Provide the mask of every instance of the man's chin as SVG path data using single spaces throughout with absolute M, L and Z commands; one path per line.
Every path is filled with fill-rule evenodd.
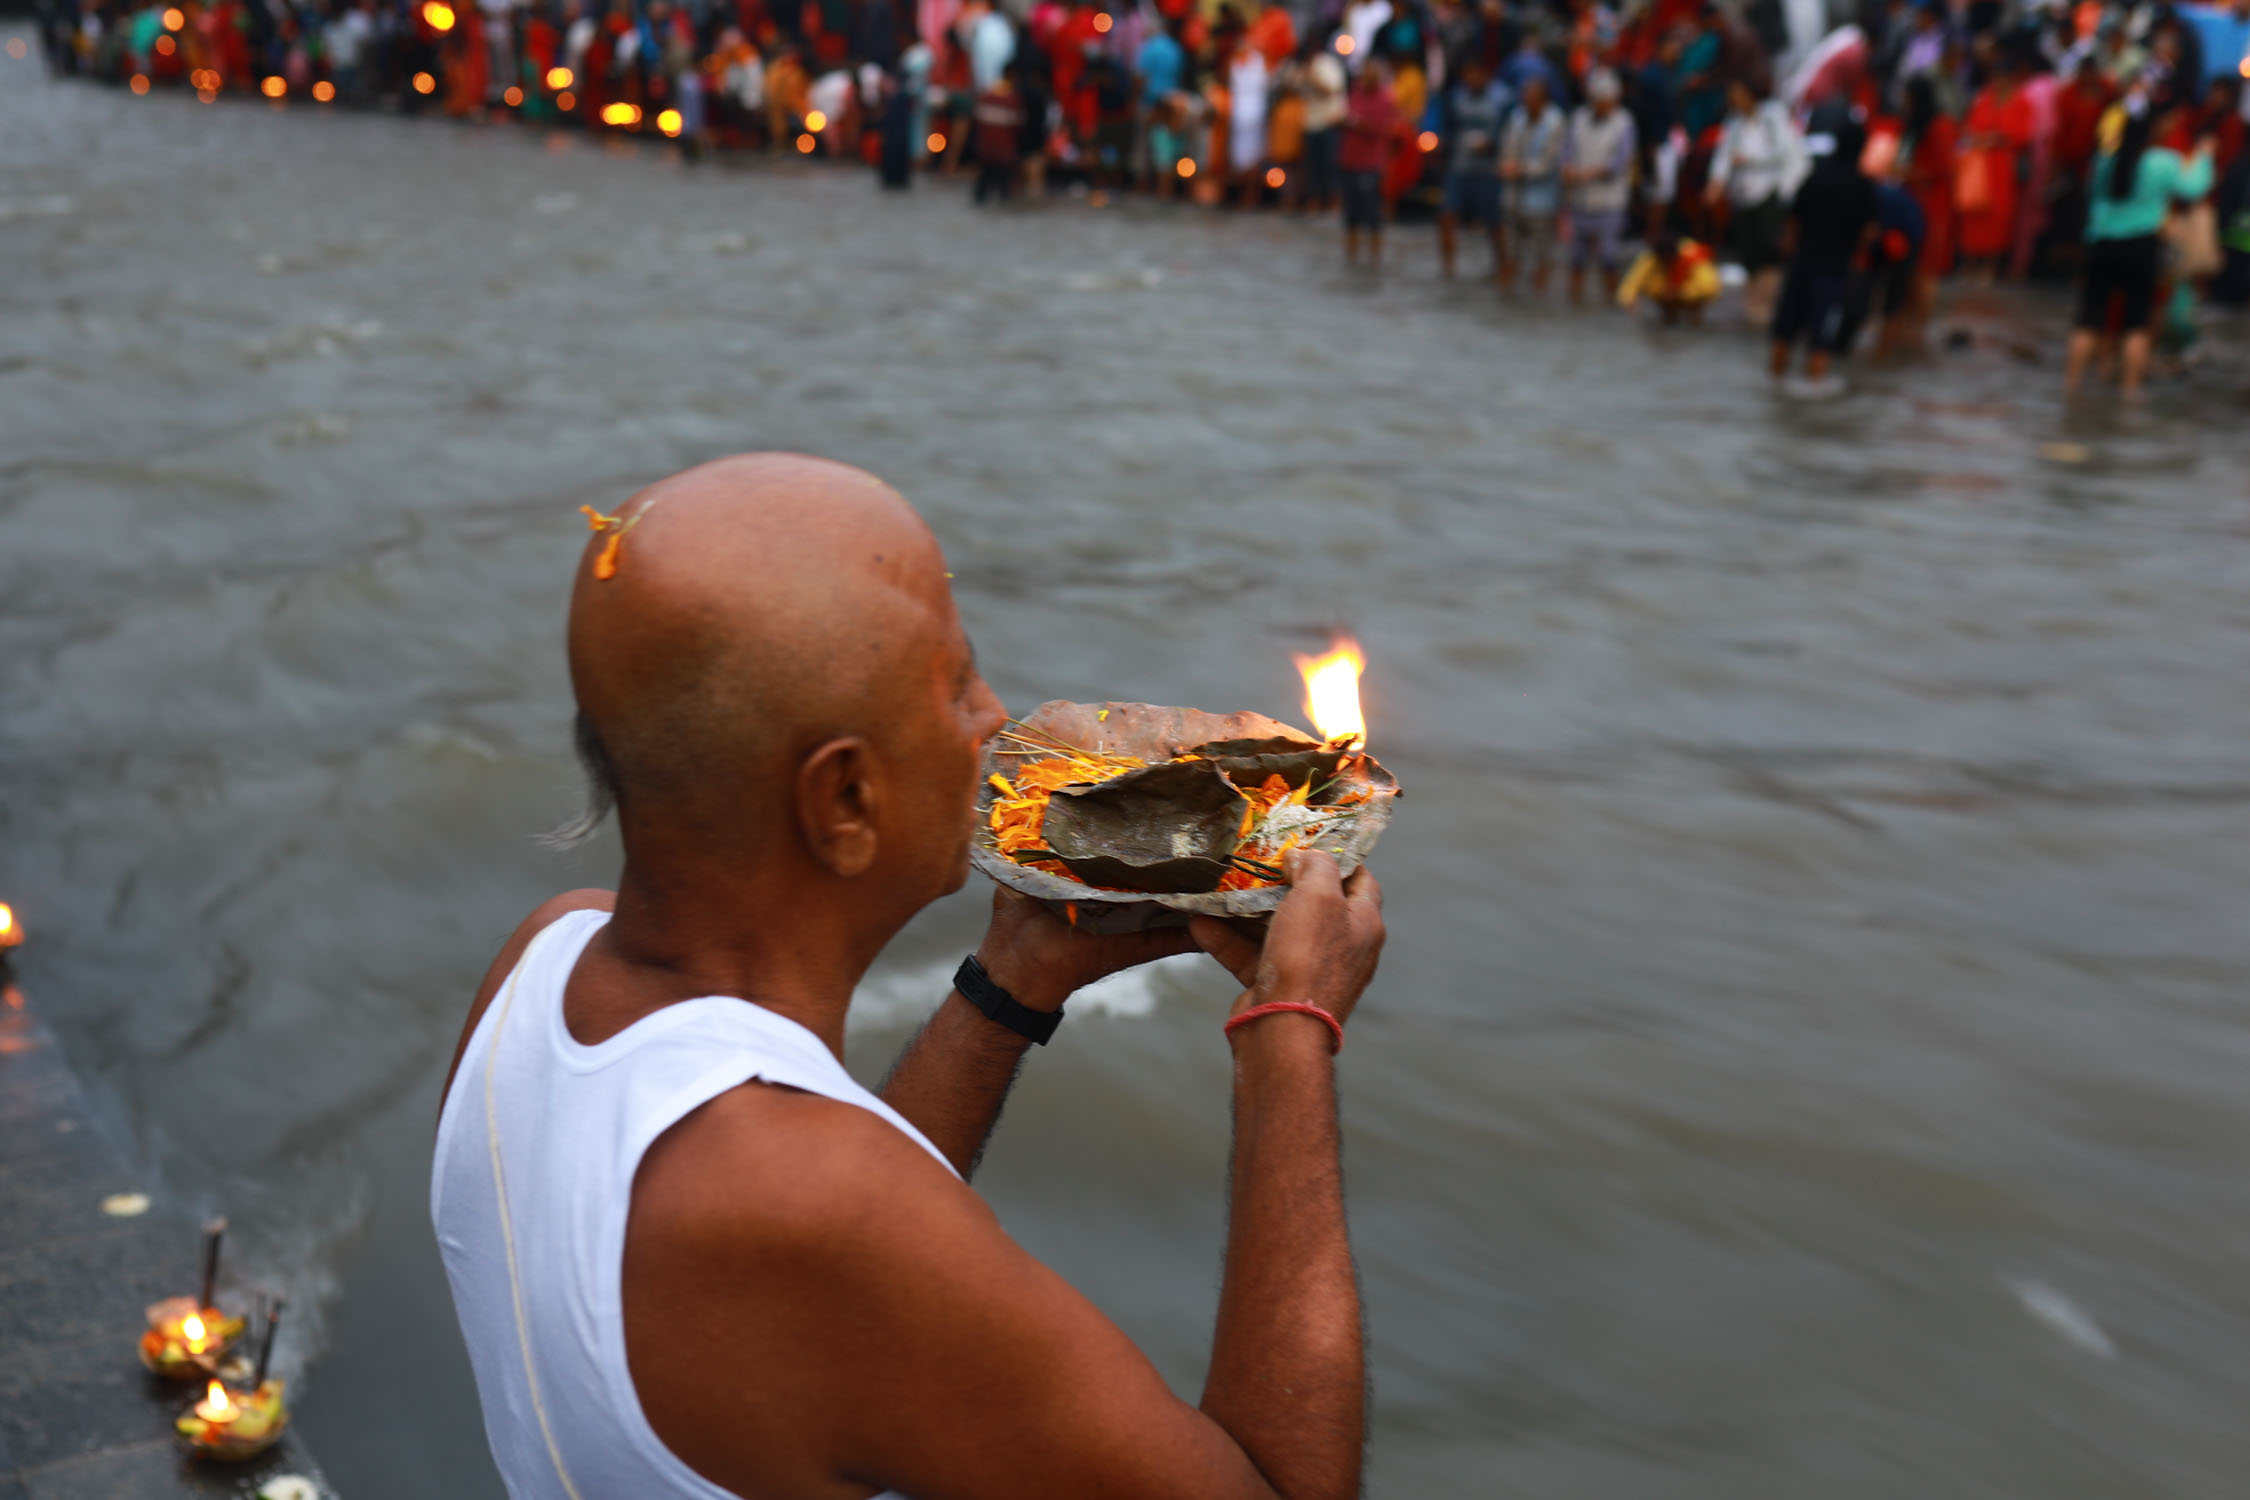
M 949 895 L 959 891 L 965 886 L 972 869 L 968 848 L 964 846 L 954 862 L 950 876 L 940 895 Z

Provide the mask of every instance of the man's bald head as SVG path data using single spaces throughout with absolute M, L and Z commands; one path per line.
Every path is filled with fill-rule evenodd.
M 747 832 L 772 814 L 800 760 L 817 746 L 846 735 L 885 745 L 915 706 L 916 684 L 927 684 L 935 657 L 960 639 L 940 550 L 926 524 L 896 491 L 858 468 L 795 454 L 751 454 L 717 460 L 657 482 L 626 503 L 614 575 L 602 578 L 597 562 L 615 534 L 596 535 L 579 567 L 568 623 L 569 661 L 590 770 L 605 771 L 629 837 L 636 822 L 657 819 L 722 837 Z

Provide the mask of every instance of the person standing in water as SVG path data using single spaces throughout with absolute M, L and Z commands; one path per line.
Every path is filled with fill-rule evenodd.
M 2161 232 L 2172 204 L 2202 197 L 2213 181 L 2212 142 L 2206 136 L 2189 156 L 2150 143 L 2154 121 L 2146 97 L 2136 92 L 2112 114 L 2113 142 L 2097 157 L 2090 182 L 2082 294 L 2066 358 L 2065 395 L 2075 395 L 2111 324 L 2113 311 L 2122 343 L 2120 385 L 2126 398 L 2137 396 L 2145 379 L 2151 348 L 2150 324 L 2162 262 Z
M 1826 381 L 1834 355 L 1845 350 L 1845 335 L 1854 325 L 1850 313 L 1854 267 L 1863 259 L 1878 228 L 1878 202 L 1874 183 L 1861 168 L 1862 132 L 1839 105 L 1807 143 L 1816 163 L 1791 201 L 1783 231 L 1783 248 L 1789 262 L 1771 326 L 1770 370 L 1776 381 L 1787 375 L 1796 343 L 1808 344 L 1806 375 L 1815 383 Z
M 1403 125 L 1389 88 L 1388 65 L 1378 60 L 1365 67 L 1353 81 L 1348 99 L 1339 157 L 1341 171 L 1346 261 L 1356 264 L 1363 233 L 1368 243 L 1370 265 L 1380 266 L 1384 212 L 1382 183 Z
M 1500 139 L 1513 97 L 1481 58 L 1471 55 L 1463 64 L 1460 78 L 1449 87 L 1444 96 L 1445 145 L 1448 155 L 1437 228 L 1441 273 L 1449 278 L 1455 270 L 1458 228 L 1463 222 L 1484 228 L 1491 242 L 1495 277 L 1502 259 L 1502 191 L 1498 173 Z
M 1598 264 L 1606 297 L 1616 297 L 1621 266 L 1621 249 L 1637 145 L 1634 119 L 1620 107 L 1621 87 L 1617 76 L 1607 68 L 1597 68 L 1586 78 L 1587 103 L 1579 108 L 1571 120 L 1563 174 L 1570 196 L 1571 223 L 1568 297 L 1575 306 L 1582 301 L 1584 276 L 1589 264 Z
M 1530 261 L 1532 291 L 1544 294 L 1555 242 L 1560 199 L 1565 130 L 1560 113 L 1551 106 L 1546 77 L 1533 72 L 1522 86 L 1521 105 L 1510 119 L 1503 135 L 1500 155 L 1503 190 L 1507 196 L 1507 225 L 1500 279 L 1503 290 L 1512 291 L 1523 263 Z

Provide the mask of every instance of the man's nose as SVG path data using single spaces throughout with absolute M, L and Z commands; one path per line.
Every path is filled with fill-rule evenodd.
M 1007 722 L 1008 716 L 1004 705 L 987 683 L 979 678 L 979 690 L 981 694 L 980 743 L 994 734 Z

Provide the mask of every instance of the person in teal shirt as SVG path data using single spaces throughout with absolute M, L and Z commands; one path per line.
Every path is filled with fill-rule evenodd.
M 2107 331 L 2113 304 L 2121 304 L 2119 326 L 2123 336 L 2122 389 L 2129 398 L 2139 392 L 2150 355 L 2150 319 L 2162 264 L 2161 230 L 2172 204 L 2201 198 L 2212 186 L 2212 144 L 2207 137 L 2185 159 L 2177 151 L 2148 145 L 2154 126 L 2145 98 L 2133 95 L 2123 104 L 2123 124 L 2112 147 L 2099 156 L 2091 173 L 2083 293 L 2067 355 L 2065 397 L 2076 392 Z

